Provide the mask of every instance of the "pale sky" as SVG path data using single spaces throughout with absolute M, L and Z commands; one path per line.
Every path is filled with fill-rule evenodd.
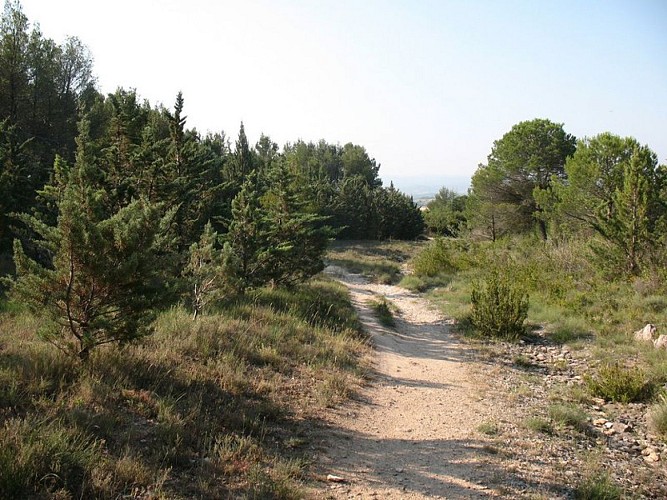
M 107 93 L 119 87 L 135 88 L 142 98 L 171 107 L 179 90 L 184 93 L 187 125 L 202 132 L 223 130 L 234 140 L 242 119 L 251 144 L 264 132 L 280 145 L 299 139 L 361 144 L 382 166 L 380 172 L 385 181 L 413 175 L 462 187 L 491 151 L 492 143 L 519 122 L 543 117 L 564 125 L 566 131 L 578 137 L 592 136 L 605 131 L 634 137 L 657 152 L 661 163 L 667 163 L 667 0 L 584 1 L 580 0 L 456 0 L 238 0 L 21 0 L 29 21 L 39 23 L 44 35 L 61 43 L 66 35 L 78 36 L 91 50 L 100 91 Z

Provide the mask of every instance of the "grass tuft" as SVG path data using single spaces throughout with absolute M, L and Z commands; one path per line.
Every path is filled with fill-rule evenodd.
M 392 328 L 396 326 L 396 322 L 394 317 L 395 307 L 388 301 L 387 301 L 386 297 L 382 297 L 381 299 L 372 301 L 371 300 L 370 305 L 376 316 L 381 325 Z
M 617 362 L 604 363 L 593 376 L 588 376 L 585 378 L 586 386 L 593 396 L 602 398 L 609 401 L 625 403 L 646 401 L 652 397 L 655 391 L 655 383 L 649 379 L 643 370 L 637 367 L 626 367 Z
M 528 417 L 524 422 L 524 427 L 529 430 L 536 432 L 547 434 L 553 434 L 553 429 L 552 425 L 548 420 L 541 417 L 533 416 L 535 417 Z
M 483 422 L 477 426 L 477 430 L 482 434 L 489 436 L 494 436 L 498 435 L 500 431 L 498 425 L 494 422 Z
M 587 428 L 587 415 L 579 408 L 577 406 L 565 404 L 554 404 L 549 409 L 549 416 L 556 426 L 566 426 L 571 427 L 583 433 Z
M 576 487 L 574 494 L 574 498 L 578 500 L 618 500 L 622 498 L 622 491 L 607 474 L 597 474 L 586 478 Z

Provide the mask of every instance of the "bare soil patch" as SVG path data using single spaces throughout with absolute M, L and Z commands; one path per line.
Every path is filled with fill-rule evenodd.
M 374 497 L 381 498 L 484 498 L 497 495 L 493 485 L 495 478 L 508 473 L 496 469 L 485 460 L 489 441 L 476 430 L 484 422 L 498 417 L 498 410 L 484 403 L 488 387 L 475 376 L 472 352 L 451 333 L 445 318 L 422 298 L 396 286 L 370 283 L 363 277 L 332 266 L 327 271 L 347 285 L 362 322 L 371 336 L 375 349 L 371 382 L 354 402 L 325 416 L 330 429 L 323 442 L 320 467 L 323 476 L 330 474 L 343 478 L 345 482 L 326 485 L 320 496 L 324 498 Z M 398 309 L 395 328 L 380 326 L 367 302 L 378 297 L 384 297 Z

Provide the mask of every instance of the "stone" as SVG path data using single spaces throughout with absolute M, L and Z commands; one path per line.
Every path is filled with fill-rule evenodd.
M 631 425 L 619 422 L 615 422 L 613 425 L 614 430 L 615 430 L 620 433 L 624 433 L 629 431 L 633 429 Z
M 648 323 L 641 329 L 634 332 L 634 339 L 638 341 L 647 342 L 653 342 L 653 338 L 657 331 L 655 325 Z
M 328 474 L 327 477 L 327 481 L 337 483 L 343 483 L 347 481 L 342 477 L 336 475 L 330 474 Z
M 654 342 L 654 347 L 657 349 L 663 349 L 667 350 L 667 335 L 660 335 Z
M 606 419 L 602 418 L 599 418 L 592 421 L 595 426 L 601 427 L 605 425 L 608 421 Z

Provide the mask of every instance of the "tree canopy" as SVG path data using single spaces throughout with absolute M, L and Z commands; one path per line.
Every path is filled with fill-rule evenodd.
M 495 219 L 493 224 L 527 231 L 537 227 L 542 238 L 547 239 L 547 225 L 543 214 L 544 208 L 538 201 L 537 193 L 550 190 L 554 179 L 562 179 L 565 175 L 565 164 L 568 157 L 575 153 L 577 139 L 564 131 L 562 124 L 557 124 L 545 119 L 535 119 L 518 123 L 501 138 L 494 143 L 486 165 L 480 165 L 472 179 L 471 198 L 476 207 L 478 227 L 488 226 L 488 220 Z
M 297 142 L 280 147 L 264 133 L 253 147 L 242 122 L 233 146 L 224 131 L 203 136 L 187 126 L 185 97 L 178 92 L 172 108 L 151 105 L 133 90 L 121 89 L 104 96 L 95 89 L 91 56 L 82 41 L 69 37 L 61 46 L 43 36 L 26 18 L 18 1 L 6 1 L 0 24 L 0 254 L 8 254 L 13 247 L 16 276 L 9 279 L 14 294 L 35 310 L 50 317 L 45 335 L 60 347 L 84 357 L 98 344 L 131 340 L 148 332 L 158 295 L 163 306 L 178 300 L 190 300 L 196 317 L 219 292 L 232 294 L 267 285 L 292 286 L 323 270 L 323 255 L 329 239 L 336 236 L 370 239 L 415 238 L 423 228 L 421 215 L 411 198 L 392 187 L 383 188 L 378 165 L 362 145 Z

